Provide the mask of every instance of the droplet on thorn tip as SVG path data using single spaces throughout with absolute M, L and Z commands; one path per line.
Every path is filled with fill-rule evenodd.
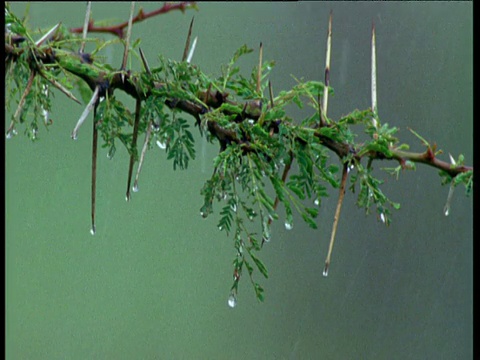
M 95 235 L 96 231 L 96 227 L 97 226 L 93 225 L 90 231 L 91 235 Z
M 326 277 L 328 276 L 329 264 L 325 264 L 325 266 L 323 272 L 323 276 Z

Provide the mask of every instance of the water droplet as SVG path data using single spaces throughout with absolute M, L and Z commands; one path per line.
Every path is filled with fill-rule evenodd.
M 234 202 L 231 206 L 232 211 L 235 212 L 237 211 L 237 206 Z
M 316 198 L 314 201 L 314 204 L 317 206 L 321 205 L 320 204 L 320 198 Z
M 444 211 L 444 215 L 447 216 L 448 216 L 450 211 L 450 207 L 449 206 L 445 206 Z
M 271 238 L 270 226 L 268 222 L 268 219 L 264 217 L 263 219 L 262 226 L 262 233 L 263 231 L 262 237 L 262 241 L 265 242 L 269 242 Z
M 104 96 L 100 96 L 99 101 L 100 103 L 104 101 L 105 99 L 105 97 Z
M 323 276 L 326 277 L 328 276 L 328 272 L 329 268 L 328 270 L 328 265 L 325 265 L 323 272 Z
M 380 214 L 380 218 L 383 223 L 387 222 L 386 221 L 386 218 L 383 212 Z
M 128 202 L 129 202 L 129 199 L 130 201 L 128 194 L 125 198 L 125 201 Z
M 218 228 L 221 232 L 223 230 L 223 226 L 219 225 L 221 226 L 218 226 Z
M 95 235 L 96 231 L 96 227 L 97 226 L 93 225 L 90 231 L 91 235 Z
M 43 108 L 42 109 L 42 114 L 44 119 L 44 123 L 47 124 L 48 124 L 49 120 L 49 112 Z
M 116 148 L 115 147 L 111 147 L 108 152 L 107 154 L 107 158 L 110 160 L 114 157 L 116 150 Z
M 161 149 L 166 149 L 166 143 L 159 140 L 156 141 L 157 146 Z
M 139 191 L 138 184 L 134 184 L 133 188 L 132 186 L 132 191 L 134 192 L 138 192 Z
M 292 230 L 293 228 L 293 224 L 290 222 L 286 221 L 285 224 L 285 229 L 288 230 Z
M 71 136 L 73 140 L 77 140 L 78 138 L 78 137 L 77 133 L 72 133 L 72 135 Z
M 228 305 L 230 308 L 234 308 L 236 305 L 237 304 L 237 300 L 234 294 L 232 293 L 231 293 L 228 299 Z
M 10 131 L 6 133 L 6 139 L 10 139 L 14 136 L 17 135 L 17 131 L 14 129 L 10 130 Z
M 210 207 L 206 204 L 205 204 L 201 207 L 200 211 L 200 215 L 204 218 L 208 218 L 207 217 L 211 211 Z

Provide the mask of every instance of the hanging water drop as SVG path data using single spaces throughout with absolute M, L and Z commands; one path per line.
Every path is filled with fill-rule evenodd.
M 132 188 L 133 193 L 134 192 L 138 192 L 139 191 L 138 184 L 135 183 L 133 187 Z
M 17 131 L 14 129 L 11 130 L 6 133 L 6 139 L 10 139 L 14 136 L 17 135 Z
M 163 150 L 164 149 L 166 149 L 166 142 L 165 142 L 158 140 L 157 139 L 156 143 L 159 148 Z
M 230 308 L 234 308 L 236 305 L 237 304 L 237 300 L 234 294 L 232 293 L 231 293 L 228 299 L 228 305 Z
M 380 218 L 383 223 L 386 223 L 386 218 L 383 212 L 380 214 Z
M 112 146 L 109 150 L 107 154 L 107 158 L 110 160 L 114 157 L 116 150 L 116 148 Z
M 323 271 L 323 276 L 326 277 L 328 276 L 328 269 L 329 267 L 326 263 Z
M 454 181 L 452 180 L 449 190 L 446 203 L 444 207 L 444 215 L 447 216 L 449 215 L 450 211 L 450 206 L 453 195 L 454 189 Z
M 92 228 L 90 230 L 91 235 L 95 235 L 96 231 L 96 226 L 94 225 L 92 225 Z
M 314 204 L 317 206 L 321 205 L 320 204 L 320 198 L 316 198 L 314 201 Z
M 285 229 L 288 230 L 292 230 L 293 228 L 293 223 L 288 221 L 286 221 L 285 224 Z

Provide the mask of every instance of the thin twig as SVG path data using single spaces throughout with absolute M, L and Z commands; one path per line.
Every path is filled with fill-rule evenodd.
M 150 12 L 144 13 L 142 8 L 140 9 L 136 17 L 132 19 L 132 23 L 137 23 L 160 14 L 164 14 L 173 10 L 179 10 L 183 12 L 189 8 L 196 8 L 196 3 L 192 2 L 170 3 L 166 2 L 160 9 L 154 10 Z M 91 32 L 106 33 L 110 33 L 117 36 L 121 39 L 123 39 L 124 35 L 123 29 L 128 26 L 128 21 L 117 25 L 111 26 L 95 26 L 93 20 L 88 23 L 88 31 Z M 84 27 L 80 27 L 76 28 L 71 28 L 69 32 L 76 33 L 82 33 Z
M 130 201 L 130 188 L 133 169 L 133 167 L 135 160 L 135 154 L 137 142 L 138 130 L 140 118 L 141 106 L 141 100 L 137 99 L 136 103 L 135 114 L 134 126 L 132 138 L 132 152 L 130 156 L 130 160 L 128 176 L 127 182 L 126 201 Z
M 332 231 L 327 255 L 323 272 L 323 276 L 328 276 L 328 272 L 331 260 L 331 256 L 335 239 L 337 226 L 339 221 L 341 209 L 344 197 L 346 186 L 348 171 L 348 163 L 344 163 L 341 183 L 338 202 L 337 203 L 337 207 L 335 213 Z
M 20 100 L 16 111 L 9 127 L 7 131 L 7 137 L 9 133 L 10 134 L 22 110 L 27 96 L 30 92 L 32 86 L 35 75 L 35 71 L 31 71 L 30 74 L 25 90 Z
M 84 24 L 83 29 L 82 36 L 83 42 L 82 40 L 81 46 L 79 52 L 82 53 L 84 52 L 86 42 L 85 41 L 85 40 L 87 36 L 89 23 L 91 12 L 91 1 L 88 1 L 86 11 Z
M 88 115 L 92 110 L 98 98 L 99 93 L 100 89 L 100 86 L 96 86 L 96 87 L 92 96 L 88 104 L 77 123 L 71 135 L 72 139 L 76 140 L 78 135 L 78 131 L 80 127 L 83 123 Z
M 193 16 L 190 24 L 185 46 L 182 58 L 182 61 L 184 61 L 187 59 L 188 51 L 190 47 L 190 39 L 191 37 L 194 20 L 194 18 Z
M 60 83 L 52 77 L 51 78 L 46 75 L 48 73 L 42 71 L 38 73 L 42 76 L 42 77 L 48 81 L 54 86 L 58 89 L 68 97 L 76 102 L 81 105 L 81 102 L 68 90 Z

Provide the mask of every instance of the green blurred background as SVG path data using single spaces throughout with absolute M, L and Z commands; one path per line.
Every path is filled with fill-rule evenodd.
M 204 221 L 198 212 L 203 202 L 199 191 L 212 172 L 212 160 L 219 148 L 197 140 L 197 158 L 186 171 L 174 171 L 164 152 L 156 148 L 148 153 L 137 192 L 129 203 L 124 202 L 128 161 L 126 150 L 119 148 L 113 160 L 108 160 L 105 149 L 99 150 L 97 194 L 97 235 L 90 236 L 91 117 L 81 129 L 78 141 L 71 141 L 70 134 L 84 108 L 56 92 L 52 116 L 54 124 L 48 133 L 41 127 L 38 142 L 32 143 L 21 133 L 6 142 L 5 184 L 6 188 L 6 359 L 470 359 L 473 355 L 473 202 L 459 187 L 454 195 L 450 217 L 442 215 L 449 188 L 441 186 L 435 169 L 419 165 L 417 171 L 402 173 L 399 181 L 385 175 L 385 193 L 402 204 L 389 227 L 355 207 L 355 196 L 347 192 L 328 278 L 321 276 L 338 194 L 332 190 L 320 209 L 318 232 L 308 228 L 298 218 L 293 231 L 286 231 L 281 220 L 273 225 L 272 241 L 259 253 L 271 273 L 268 281 L 257 277 L 266 289 L 266 301 L 259 304 L 247 279 L 242 280 L 236 309 L 228 308 L 227 300 L 232 280 L 231 263 L 235 255 L 232 240 L 217 230 L 218 212 Z M 149 19 L 134 26 L 133 38 L 142 38 L 142 46 L 152 67 L 159 53 L 179 61 L 192 15 L 196 15 L 193 35 L 199 37 L 193 62 L 214 77 L 243 43 L 256 49 L 261 40 L 264 45 L 264 59 L 277 61 L 271 77 L 275 93 L 293 87 L 296 78 L 323 80 L 328 13 L 333 9 L 333 30 L 331 82 L 336 94 L 330 98 L 329 115 L 335 119 L 356 108 L 363 109 L 370 105 L 370 35 L 372 19 L 377 29 L 378 97 L 380 120 L 400 127 L 399 137 L 415 151 L 424 151 L 419 141 L 406 129 L 410 127 L 445 151 L 441 158 L 464 153 L 469 164 L 473 163 L 473 2 L 375 3 L 302 2 L 298 3 L 199 3 L 199 11 L 175 12 Z M 69 28 L 83 25 L 85 3 L 31 3 L 29 15 L 31 27 L 45 29 L 60 21 Z M 93 19 L 128 19 L 129 3 L 93 3 Z M 119 45 L 104 53 L 106 60 L 119 67 L 123 49 Z M 257 62 L 258 50 L 241 61 L 247 74 Z M 11 3 L 18 16 L 24 15 L 25 3 Z M 158 8 L 160 4 L 139 3 L 147 11 Z M 375 163 L 376 168 L 397 164 Z M 291 116 L 304 114 L 293 109 Z

